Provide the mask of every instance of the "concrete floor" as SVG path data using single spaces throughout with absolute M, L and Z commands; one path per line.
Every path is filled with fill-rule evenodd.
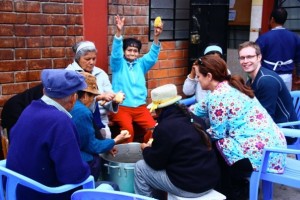
M 273 193 L 273 200 L 296 200 L 300 199 L 300 189 L 288 187 L 284 186 L 285 185 L 274 184 Z M 259 200 L 262 200 L 262 195 L 260 194 Z

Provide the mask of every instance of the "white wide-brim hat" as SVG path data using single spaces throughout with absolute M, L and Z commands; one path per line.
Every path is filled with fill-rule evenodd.
M 151 95 L 152 103 L 151 103 L 146 107 L 151 110 L 149 111 L 151 112 L 156 109 L 158 108 L 162 108 L 173 104 L 178 101 L 182 98 L 181 96 L 177 94 L 177 89 L 175 85 L 173 84 L 167 84 L 156 88 L 151 91 Z

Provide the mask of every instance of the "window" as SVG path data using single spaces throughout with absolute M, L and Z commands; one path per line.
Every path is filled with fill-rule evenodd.
M 300 5 L 300 0 L 280 0 L 282 1 L 278 1 L 278 5 L 280 5 L 285 8 L 288 14 L 288 17 L 284 25 L 284 27 L 290 30 L 299 34 L 300 34 L 300 25 L 299 27 L 300 19 L 300 11 L 299 13 Z
M 153 40 L 153 25 L 154 21 L 157 16 L 161 16 L 164 24 L 164 30 L 160 37 L 160 40 L 185 40 L 189 39 L 189 14 L 190 0 L 151 0 L 149 9 L 150 17 L 150 30 L 151 30 L 149 34 L 150 40 Z

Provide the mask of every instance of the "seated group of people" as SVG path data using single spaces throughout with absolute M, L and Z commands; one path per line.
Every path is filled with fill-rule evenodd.
M 151 90 L 151 105 L 146 106 L 147 92 L 144 75 L 157 61 L 160 49 L 159 37 L 163 27 L 154 27 L 154 41 L 149 52 L 142 57 L 138 58 L 141 47 L 140 41 L 131 38 L 123 40 L 121 34 L 125 18 L 115 17 L 117 31 L 113 41 L 111 59 L 112 85 L 107 74 L 95 65 L 97 49 L 92 42 L 84 41 L 77 43 L 73 48 L 75 55 L 74 62 L 65 69 L 47 69 L 42 71 L 41 84 L 11 98 L 2 110 L 2 126 L 8 129 L 10 145 L 7 160 L 7 167 L 46 185 L 51 186 L 82 182 L 91 174 L 98 180 L 101 168 L 100 153 L 109 152 L 114 155 L 116 153 L 115 144 L 134 141 L 133 121 L 144 130 L 144 139 L 141 145 L 144 158 L 136 163 L 134 182 L 135 193 L 159 199 L 165 198 L 165 191 L 181 197 L 199 197 L 214 189 L 226 195 L 228 199 L 247 199 L 247 195 L 241 194 L 242 184 L 246 177 L 259 168 L 264 147 L 281 147 L 286 148 L 287 144 L 294 142 L 294 138 L 286 138 L 276 124 L 277 123 L 297 120 L 289 92 L 280 77 L 275 73 L 261 66 L 261 53 L 258 45 L 253 42 L 244 42 L 238 49 L 240 64 L 249 77 L 246 84 L 241 76 L 230 74 L 225 61 L 220 56 L 210 55 L 216 53 L 222 56 L 222 48 L 215 46 L 210 46 L 203 57 L 196 60 L 186 82 L 193 84 L 183 90 L 195 88 L 202 95 L 196 94 L 197 103 L 191 108 L 179 103 L 182 97 L 178 93 L 175 85 L 169 84 Z M 18 199 L 69 199 L 72 191 L 62 194 L 44 194 L 19 186 L 17 192 Z M 283 173 L 285 156 L 278 154 L 272 154 L 268 170 L 274 173 Z M 112 139 L 108 123 L 108 113 L 112 113 L 112 120 L 120 125 L 122 131 Z M 156 112 L 157 122 L 151 117 L 152 110 Z M 118 91 L 124 96 L 117 98 Z M 207 118 L 209 123 L 204 122 Z

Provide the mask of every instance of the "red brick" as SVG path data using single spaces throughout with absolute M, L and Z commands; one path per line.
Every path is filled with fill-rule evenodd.
M 157 70 L 153 71 L 153 77 L 150 77 L 154 79 L 159 78 L 164 78 L 169 77 L 169 70 L 167 69 L 159 69 L 161 70 Z
M 27 14 L 27 22 L 28 24 L 37 25 L 49 25 L 53 24 L 56 19 L 57 18 L 53 18 L 55 17 L 49 14 Z
M 181 60 L 184 56 L 184 55 L 182 50 L 175 50 L 173 51 L 168 51 L 168 59 L 180 59 L 181 57 Z
M 45 13 L 57 14 L 61 14 L 65 13 L 65 4 L 49 3 L 44 3 L 46 4 L 42 4 L 42 12 Z
M 189 41 L 176 41 L 176 49 L 188 49 L 189 47 Z
M 0 75 L 0 82 L 1 84 L 6 83 L 12 83 L 14 80 L 14 73 L 10 72 L 4 73 L 5 72 L 1 72 Z
M 132 24 L 135 25 L 143 25 L 148 23 L 148 17 L 144 16 L 134 16 L 133 19 Z
M 109 5 L 108 8 L 108 13 L 112 15 L 114 15 L 118 14 L 118 6 L 114 5 Z
M 71 25 L 75 24 L 76 20 L 76 16 L 74 15 L 55 15 L 55 17 L 53 21 L 53 24 L 58 25 Z
M 169 75 L 170 77 L 179 76 L 183 76 L 184 75 L 184 71 L 183 68 L 171 68 L 173 69 L 169 69 Z
M 136 35 L 134 34 L 138 35 L 143 34 L 143 30 L 138 26 L 133 26 L 135 27 L 125 27 L 124 30 L 124 34 L 127 35 Z
M 18 36 L 37 36 L 42 34 L 42 28 L 41 26 L 37 26 L 17 25 L 15 27 L 15 35 Z
M 0 40 L 0 47 L 3 48 L 14 48 L 15 46 L 15 39 L 13 38 L 9 38 L 1 37 Z
M 159 60 L 163 60 L 168 59 L 168 52 L 166 51 L 161 51 L 159 54 Z
M 19 83 L 17 84 L 3 84 L 2 87 L 2 93 L 3 95 L 14 94 L 22 92 L 27 89 L 27 83 Z
M 66 68 L 68 65 L 69 64 L 73 61 L 72 60 L 66 59 L 53 59 L 53 65 L 55 69 L 64 68 Z
M 66 45 L 66 37 L 57 36 L 59 37 L 54 36 L 51 40 L 52 40 L 52 46 L 55 47 L 65 47 Z
M 0 28 L 0 36 L 10 36 L 14 34 L 14 29 L 13 25 L 1 25 Z
M 26 38 L 27 48 L 32 48 L 43 47 L 43 38 L 41 37 L 28 37 L 30 38 Z
M 0 49 L 0 60 L 12 60 L 14 57 L 14 52 L 15 51 L 6 49 L 2 50 Z
M 132 5 L 143 5 L 148 6 L 149 4 L 149 0 L 133 0 L 131 1 Z
M 16 59 L 36 59 L 41 58 L 41 50 L 39 49 L 33 49 L 28 48 L 24 49 L 16 49 L 15 53 L 16 57 Z
M 83 25 L 83 16 L 81 15 L 76 15 L 78 16 L 74 16 L 76 17 L 75 22 L 76 25 Z
M 26 61 L 4 61 L 0 60 L 0 72 L 4 72 L 15 71 L 25 70 L 26 68 Z
M 125 4 L 124 9 L 124 15 L 142 16 L 148 16 L 148 6 L 126 6 Z M 110 14 L 112 14 L 111 12 Z
M 82 4 L 67 4 L 67 14 L 79 14 L 83 13 L 83 8 Z
M 175 60 L 174 63 L 174 67 L 181 67 L 188 68 L 189 67 L 188 62 L 189 61 L 185 59 L 181 59 L 179 60 Z
M 175 50 L 175 45 L 177 44 L 173 41 L 165 41 L 161 43 L 163 51 L 164 50 Z
M 27 61 L 28 65 L 28 69 L 31 70 L 39 70 L 49 68 L 51 68 L 52 64 L 51 60 L 49 59 L 39 59 L 35 60 L 29 60 Z
M 39 2 L 23 1 L 18 1 L 14 3 L 15 7 L 15 11 L 19 12 L 36 13 L 40 12 L 40 4 Z
M 40 79 L 40 71 L 28 71 L 26 72 L 16 72 L 15 79 L 16 77 L 16 82 L 18 82 L 39 81 Z
M 18 37 L 17 36 L 16 41 L 15 47 L 18 48 L 24 48 L 26 44 L 25 43 L 25 37 Z
M 42 44 L 43 42 L 43 47 L 51 47 L 52 45 L 52 37 L 48 36 L 44 36 L 46 37 L 42 37 L 42 42 L 43 40 Z
M 165 78 L 159 79 L 159 84 L 162 85 L 173 83 L 174 83 L 174 77 L 169 77 Z
M 59 35 L 66 35 L 66 27 L 64 26 L 47 26 L 43 28 L 44 35 L 50 35 L 48 36 Z
M 13 5 L 12 1 L 0 1 L 0 11 L 7 11 L 5 12 L 9 11 L 13 11 Z
M 58 48 L 47 48 L 42 50 L 42 57 L 45 58 L 58 58 L 65 57 L 65 48 L 60 48 L 56 47 Z
M 173 68 L 174 66 L 174 60 L 159 60 L 159 68 Z
M 22 24 L 26 23 L 26 14 L 22 14 L 8 13 L 1 13 L 0 18 L 0 25 L 1 23 L 4 24 Z

